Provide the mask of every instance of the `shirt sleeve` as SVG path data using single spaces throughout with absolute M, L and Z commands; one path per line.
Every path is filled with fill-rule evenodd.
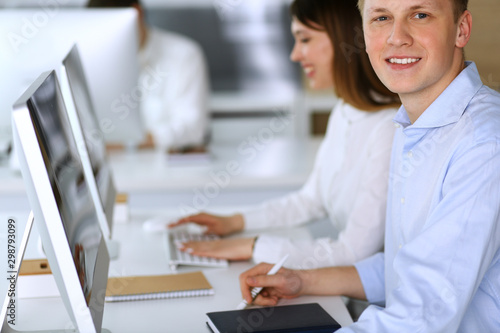
M 369 155 L 365 159 L 366 166 L 359 175 L 360 180 L 353 206 L 347 220 L 345 229 L 340 231 L 338 239 L 331 243 L 332 256 L 330 265 L 351 265 L 382 250 L 383 246 L 386 215 L 389 168 L 393 137 L 395 128 L 391 121 L 381 122 L 379 127 L 367 140 L 371 142 Z
M 394 127 L 391 121 L 387 121 L 381 122 L 368 139 L 370 143 L 369 154 L 366 159 L 366 167 L 359 175 L 360 180 L 352 210 L 347 218 L 345 230 L 341 230 L 337 239 L 326 238 L 306 241 L 296 241 L 284 238 L 268 236 L 260 236 L 254 247 L 253 259 L 257 262 L 274 262 L 288 252 L 291 258 L 287 262 L 288 267 L 301 268 L 315 268 L 333 266 L 350 265 L 371 255 L 382 249 L 383 244 L 388 181 L 388 174 L 392 140 L 394 133 Z M 303 190 L 280 201 L 270 203 L 262 210 L 257 210 L 245 216 L 248 220 L 249 228 L 268 224 L 271 219 L 282 226 L 288 221 L 287 225 L 294 225 L 312 218 L 318 218 L 326 214 L 325 208 L 317 204 L 322 202 L 318 192 L 319 182 L 317 169 Z
M 385 268 L 384 253 L 378 253 L 355 264 L 354 265 L 360 277 L 367 299 L 370 303 L 383 305 L 385 302 Z
M 338 332 L 457 332 L 467 309 L 500 248 L 500 222 L 499 218 L 500 196 L 500 149 L 496 143 L 486 143 L 474 147 L 454 160 L 447 170 L 439 203 L 429 213 L 428 218 L 424 226 L 411 241 L 402 246 L 391 264 L 399 282 L 387 295 L 387 308 L 370 307 L 363 314 L 357 323 Z M 359 266 L 363 282 L 366 280 L 363 266 Z M 482 311 L 490 311 L 487 307 Z M 492 318 L 498 315 L 494 313 Z

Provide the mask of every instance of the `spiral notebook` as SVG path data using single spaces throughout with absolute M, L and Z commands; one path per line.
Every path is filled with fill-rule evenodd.
M 106 302 L 148 300 L 152 299 L 175 298 L 214 295 L 214 290 L 202 272 L 198 272 L 167 275 L 139 276 L 117 277 L 109 278 L 106 293 L 105 300 Z

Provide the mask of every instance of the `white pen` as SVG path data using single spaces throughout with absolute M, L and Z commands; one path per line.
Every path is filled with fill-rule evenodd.
M 271 268 L 267 274 L 268 275 L 273 275 L 277 273 L 281 268 L 285 262 L 289 255 L 287 254 Z M 252 300 L 254 300 L 259 293 L 260 293 L 263 288 L 264 287 L 254 287 L 251 292 Z M 237 307 L 236 309 L 239 310 L 245 309 L 248 304 L 246 300 L 243 300 Z

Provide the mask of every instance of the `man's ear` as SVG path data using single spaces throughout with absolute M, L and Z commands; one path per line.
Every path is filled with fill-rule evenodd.
M 472 23 L 472 16 L 469 10 L 466 10 L 461 16 L 458 21 L 458 25 L 456 42 L 456 46 L 460 48 L 464 48 L 467 44 L 469 40 L 471 35 Z

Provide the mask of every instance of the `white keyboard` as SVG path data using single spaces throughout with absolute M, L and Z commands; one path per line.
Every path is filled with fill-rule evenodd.
M 176 244 L 191 241 L 207 241 L 219 239 L 219 237 L 214 235 L 207 235 L 190 233 L 184 230 L 179 231 L 173 230 L 166 233 L 166 241 L 168 249 L 167 250 L 169 254 L 169 263 L 171 270 L 176 270 L 178 265 L 204 266 L 207 267 L 228 267 L 228 261 L 224 259 L 219 259 L 197 256 L 179 250 Z

